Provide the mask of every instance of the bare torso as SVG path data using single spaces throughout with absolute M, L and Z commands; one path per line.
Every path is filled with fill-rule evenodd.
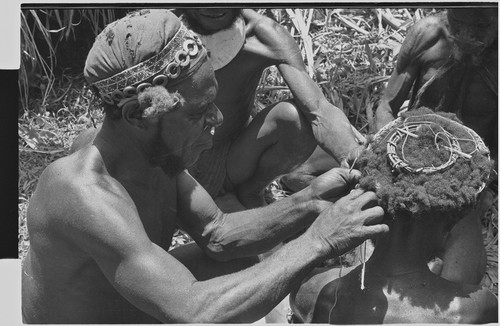
M 326 283 L 316 280 L 310 281 L 301 287 L 298 296 L 304 296 L 311 295 L 311 302 L 306 306 L 300 306 L 295 308 L 299 316 L 309 314 L 303 322 L 342 324 L 431 323 L 470 323 L 493 322 L 490 318 L 496 314 L 496 299 L 491 293 L 476 286 L 461 285 L 449 282 L 429 272 L 391 277 L 378 276 L 368 272 L 365 281 L 365 289 L 361 291 L 361 265 L 354 270 L 344 277 Z M 299 298 L 300 302 L 307 302 L 304 298 Z M 320 288 L 311 288 L 323 283 Z M 488 304 L 492 309 L 484 309 Z
M 76 323 L 153 323 L 157 321 L 131 304 L 113 288 L 102 272 L 96 261 L 91 258 L 89 254 L 76 245 L 70 234 L 64 234 L 65 227 L 62 223 L 77 225 L 79 221 L 70 213 L 76 209 L 87 211 L 86 204 L 95 207 L 100 204 L 80 198 L 79 208 L 75 207 L 78 194 L 71 193 L 70 188 L 66 194 L 64 180 L 69 180 L 81 187 L 104 194 L 100 198 L 105 201 L 114 196 L 121 197 L 118 202 L 125 206 L 129 205 L 137 207 L 142 224 L 150 240 L 168 251 L 175 224 L 175 196 L 167 196 L 166 193 L 175 194 L 175 189 L 167 189 L 175 186 L 175 182 L 163 182 L 164 186 L 159 188 L 160 181 L 165 181 L 166 176 L 160 171 L 150 171 L 159 181 L 155 184 L 128 184 L 125 180 L 119 184 L 116 179 L 112 178 L 104 167 L 101 156 L 95 147 L 91 146 L 72 155 L 55 162 L 45 171 L 39 182 L 38 188 L 31 200 L 27 218 L 30 235 L 30 249 L 23 263 L 23 314 L 25 322 Z M 54 200 L 60 204 L 57 209 L 49 204 Z
M 214 140 L 219 141 L 232 138 L 239 134 L 247 122 L 252 111 L 254 96 L 264 69 L 274 64 L 270 50 L 261 42 L 255 34 L 255 23 L 253 16 L 258 15 L 252 12 L 250 18 L 244 9 L 243 14 L 246 26 L 246 40 L 242 49 L 230 63 L 215 72 L 219 87 L 215 103 L 223 114 L 224 118 L 223 124 L 217 128 L 217 132 Z

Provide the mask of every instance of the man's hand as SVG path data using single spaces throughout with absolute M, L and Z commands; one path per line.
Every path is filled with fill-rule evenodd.
M 367 239 L 388 231 L 388 226 L 384 224 L 377 224 L 382 221 L 384 214 L 383 209 L 379 206 L 375 206 L 377 198 L 374 192 L 367 192 L 362 189 L 354 189 L 346 196 L 340 199 L 322 212 L 304 235 L 310 237 L 314 243 L 319 245 L 325 257 L 341 255 L 351 249 L 357 246 Z
M 350 152 L 348 154 L 341 162 L 340 166 L 343 168 L 351 169 L 357 166 L 355 166 L 357 159 L 357 158 L 366 147 L 365 145 L 361 145 Z
M 338 199 L 347 194 L 358 183 L 361 173 L 357 170 L 351 170 L 343 168 L 333 168 L 313 180 L 309 187 L 303 190 L 310 191 L 311 198 L 327 200 L 334 202 Z

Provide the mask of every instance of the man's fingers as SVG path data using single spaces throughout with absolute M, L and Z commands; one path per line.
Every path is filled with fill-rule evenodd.
M 389 229 L 388 225 L 384 224 L 379 224 L 375 225 L 365 226 L 364 229 L 366 237 L 367 238 L 371 238 L 375 236 L 381 234 L 386 233 L 390 230 Z
M 355 202 L 358 206 L 359 208 L 363 208 L 369 204 L 369 203 L 373 202 L 372 205 L 377 202 L 377 197 L 375 193 L 371 191 L 365 191 L 364 189 L 360 188 L 356 188 L 351 191 L 349 195 L 351 200 Z
M 357 184 L 362 176 L 360 171 L 355 169 L 346 169 L 344 170 L 347 174 L 346 181 L 348 184 L 353 186 Z
M 365 226 L 374 225 L 379 223 L 383 221 L 384 215 L 384 211 L 380 206 L 377 206 L 370 208 L 363 211 L 363 216 L 365 216 L 364 220 L 364 224 Z
M 355 187 L 349 192 L 348 197 L 351 200 L 355 200 L 367 191 L 363 189 L 358 187 Z
M 330 174 L 340 176 L 345 182 L 347 184 L 353 187 L 355 185 L 359 182 L 359 180 L 361 177 L 361 172 L 358 170 L 352 169 L 352 170 L 347 167 L 339 167 L 341 168 L 336 167 L 338 168 L 333 168 L 324 174 Z

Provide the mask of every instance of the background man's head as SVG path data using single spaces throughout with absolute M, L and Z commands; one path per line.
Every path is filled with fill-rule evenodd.
M 464 54 L 468 54 L 478 56 L 497 39 L 498 31 L 498 15 L 497 8 L 452 8 L 447 11 L 448 20 L 450 27 L 450 33 L 457 47 L 456 50 L 460 51 Z
M 184 9 L 179 12 L 183 13 L 191 29 L 201 35 L 209 35 L 231 27 L 241 13 L 241 9 L 219 8 L 202 8 L 198 9 Z

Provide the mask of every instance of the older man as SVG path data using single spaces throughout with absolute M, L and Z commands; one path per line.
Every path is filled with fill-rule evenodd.
M 334 170 L 317 179 L 313 185 L 301 192 L 263 208 L 229 214 L 220 211 L 210 196 L 187 171 L 203 150 L 211 147 L 216 129 L 222 122 L 222 115 L 214 104 L 218 87 L 212 67 L 198 38 L 184 27 L 175 15 L 165 10 L 145 10 L 133 13 L 109 25 L 97 38 L 87 58 L 85 76 L 103 100 L 106 113 L 103 125 L 93 142 L 72 154 L 53 163 L 43 172 L 29 206 L 27 220 L 31 246 L 23 263 L 22 296 L 23 321 L 27 323 L 65 323 L 249 322 L 263 317 L 321 260 L 344 252 L 367 238 L 388 230 L 387 226 L 377 224 L 383 214 L 381 207 L 371 205 L 375 193 L 357 190 L 345 195 L 359 177 L 358 171 Z M 167 252 L 176 224 L 182 226 L 195 240 L 200 249 L 191 247 L 179 253 Z M 305 228 L 305 232 L 263 261 L 253 266 L 255 256 Z
M 209 59 L 214 68 L 219 90 L 215 102 L 225 117 L 215 136 L 213 148 L 204 152 L 195 166 L 188 170 L 218 202 L 227 202 L 226 198 L 239 200 L 230 201 L 227 210 L 258 207 L 264 205 L 264 189 L 274 179 L 295 169 L 307 159 L 319 144 L 318 150 L 328 158 L 328 168 L 334 167 L 330 163 L 343 160 L 360 147 L 356 136 L 347 118 L 341 110 L 328 102 L 320 89 L 307 73 L 299 47 L 288 31 L 271 19 L 261 15 L 251 9 L 202 8 L 179 10 L 178 14 L 187 26 L 198 34 L 209 53 Z M 263 109 L 249 122 L 254 106 L 254 97 L 264 69 L 276 65 L 293 95 L 293 100 L 279 102 Z M 87 132 L 77 139 L 74 147 L 78 148 L 80 143 L 90 142 L 91 136 L 86 141 Z M 302 183 L 302 179 L 306 179 L 308 184 L 314 177 L 300 176 L 292 181 Z

